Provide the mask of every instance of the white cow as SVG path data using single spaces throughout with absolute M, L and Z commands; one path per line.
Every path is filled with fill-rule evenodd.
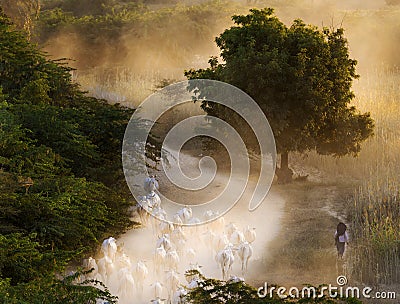
M 168 270 L 166 276 L 166 284 L 168 291 L 168 299 L 171 300 L 174 291 L 176 290 L 180 283 L 179 276 L 177 272 L 173 270 Z
M 152 287 L 153 295 L 154 293 L 154 298 L 157 299 L 157 298 L 160 299 L 162 295 L 163 291 L 163 288 L 161 283 L 157 281 L 150 285 Z
M 120 268 L 130 268 L 132 264 L 131 265 L 131 261 L 129 257 L 124 253 L 123 253 L 119 255 L 117 259 L 117 267 Z
M 243 233 L 239 230 L 235 230 L 232 234 L 230 238 L 230 242 L 235 245 L 239 245 L 241 243 L 245 241 L 245 237 Z
M 109 237 L 103 241 L 101 248 L 101 250 L 105 256 L 109 257 L 112 261 L 113 262 L 115 261 L 115 257 L 117 252 L 117 246 L 115 238 L 111 237 Z
M 206 221 L 211 221 L 209 220 L 216 219 L 208 223 L 211 230 L 212 229 L 214 231 L 219 233 L 222 232 L 225 226 L 225 220 L 223 216 L 219 217 L 219 212 L 217 211 L 215 212 L 211 210 L 206 210 L 203 215 L 203 219 Z
M 201 222 L 202 221 L 198 218 L 196 217 L 192 217 L 188 220 L 188 224 L 195 226 L 199 225 Z
M 250 243 L 250 244 L 254 242 L 256 238 L 256 233 L 255 229 L 257 228 L 250 228 L 250 226 L 248 225 L 244 232 L 244 234 L 246 241 Z
M 123 268 L 119 270 L 118 275 L 118 284 L 119 282 L 118 289 L 118 294 L 122 297 L 127 297 L 131 295 L 135 284 L 134 279 L 131 272 L 129 268 Z
M 125 246 L 124 242 L 120 240 L 118 240 L 116 241 L 117 249 L 116 256 L 119 257 L 120 257 L 124 254 L 124 250 Z
M 158 235 L 162 234 L 161 229 L 161 223 L 165 223 L 163 222 L 165 221 L 167 216 L 166 212 L 163 208 L 159 207 L 155 207 L 155 208 L 151 210 L 151 213 L 154 217 L 151 218 L 151 222 L 152 228 L 154 235 Z
M 160 220 L 164 219 L 164 217 L 163 216 L 159 216 L 159 218 L 152 217 L 154 218 L 150 219 L 151 223 L 151 227 L 152 227 L 151 231 L 153 232 L 153 235 L 157 237 L 158 236 L 162 235 L 160 229 Z
M 176 249 L 179 255 L 183 255 L 185 253 L 184 251 L 186 247 L 186 240 L 182 239 L 179 239 L 175 244 Z
M 142 261 L 138 261 L 135 267 L 134 272 L 136 283 L 137 290 L 143 292 L 143 290 L 144 282 L 148 274 L 148 269 L 144 262 Z
M 185 274 L 185 278 L 188 283 L 189 283 L 194 280 L 199 280 L 201 275 L 202 275 L 202 269 L 201 271 L 202 266 L 197 263 L 191 263 L 190 262 L 189 267 Z
M 174 243 L 178 243 L 180 239 L 181 240 L 185 240 L 186 242 L 187 238 L 186 235 L 181 226 L 177 226 L 171 234 L 171 239 Z
M 102 257 L 104 258 L 99 259 L 97 263 L 98 267 L 98 272 L 100 275 L 103 282 L 103 283 L 107 283 L 108 279 L 108 277 L 112 274 L 114 270 L 114 266 L 113 261 L 107 256 Z
M 182 208 L 177 212 L 178 215 L 181 219 L 183 223 L 188 223 L 189 221 L 192 217 L 192 209 L 190 207 L 186 206 Z
M 156 191 L 158 188 L 159 190 L 159 185 L 155 175 L 152 175 L 152 176 L 145 178 L 144 185 L 144 190 L 148 193 Z
M 178 287 L 174 293 L 172 301 L 172 304 L 184 304 L 186 303 L 185 298 L 187 294 L 187 291 L 182 287 Z
M 214 212 L 212 210 L 208 210 L 204 212 L 203 214 L 203 218 L 206 222 L 207 221 L 211 220 L 214 216 Z
M 162 237 L 159 238 L 156 243 L 156 248 L 163 246 L 166 251 L 168 251 L 172 249 L 172 245 L 168 234 L 163 234 Z
M 74 284 L 77 284 L 82 283 L 82 282 L 84 279 L 82 275 L 76 271 L 70 270 L 72 271 L 70 271 L 64 275 L 66 276 L 64 277 L 70 277 L 75 276 L 74 281 L 73 279 Z
M 148 206 L 148 202 L 146 198 L 145 197 L 137 203 L 136 211 L 139 217 L 140 221 L 142 225 L 147 225 L 150 217 L 150 213 L 146 210 L 148 210 L 152 209 Z
M 241 260 L 241 266 L 243 276 L 247 270 L 248 262 L 251 257 L 253 253 L 253 249 L 251 245 L 247 242 L 245 241 L 238 246 L 238 255 Z
M 172 220 L 175 226 L 182 226 L 183 224 L 183 222 L 180 216 L 178 215 L 180 214 L 176 214 L 174 215 Z
M 151 192 L 146 195 L 146 199 L 150 208 L 154 208 L 153 209 L 161 206 L 161 200 L 159 196 L 155 191 Z
M 159 230 L 161 234 L 172 234 L 175 228 L 173 224 L 169 222 L 163 221 L 162 220 L 159 224 Z
M 127 210 L 127 214 L 128 214 L 130 218 L 134 218 L 137 215 L 139 215 L 137 211 L 138 206 L 136 205 L 132 205 L 128 207 Z
M 229 244 L 229 240 L 226 234 L 222 234 L 220 235 L 216 235 L 212 243 L 214 248 L 215 252 L 218 252 L 223 249 Z
M 233 233 L 238 230 L 237 226 L 234 223 L 230 222 L 229 224 L 225 226 L 226 233 L 228 237 L 229 239 Z
M 215 259 L 222 272 L 222 279 L 225 280 L 228 276 L 234 262 L 235 258 L 234 256 L 233 249 L 229 247 L 226 248 L 218 252 Z
M 225 225 L 225 220 L 223 216 L 220 216 L 212 222 L 210 223 L 211 225 L 211 227 L 215 232 L 222 233 L 224 229 Z M 219 213 L 217 212 L 216 212 L 217 214 Z
M 161 247 L 156 248 L 154 255 L 154 268 L 156 275 L 160 275 L 161 270 L 166 260 L 166 254 L 167 254 L 165 249 L 162 245 Z
M 83 266 L 86 271 L 92 270 L 91 272 L 86 275 L 89 279 L 95 279 L 98 273 L 98 266 L 95 259 L 91 257 L 88 258 L 83 261 Z
M 166 219 L 167 215 L 167 212 L 160 206 L 155 206 L 152 210 L 152 214 L 157 217 L 161 219 Z
M 203 281 L 204 280 L 198 279 L 193 279 L 192 282 L 191 280 L 187 286 L 188 289 L 193 289 L 198 287 L 201 286 L 201 285 Z
M 166 256 L 167 266 L 171 269 L 177 269 L 180 261 L 180 258 L 176 250 L 170 250 L 172 251 L 168 251 Z
M 244 278 L 233 275 L 232 274 L 227 282 L 230 283 L 237 283 L 246 281 L 244 279 Z

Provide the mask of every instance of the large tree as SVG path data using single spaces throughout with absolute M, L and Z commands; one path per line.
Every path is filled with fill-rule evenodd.
M 270 122 L 275 138 L 278 152 L 281 156 L 281 165 L 277 172 L 282 181 L 289 180 L 293 174 L 288 165 L 288 154 L 293 151 L 303 152 L 312 150 L 337 157 L 349 154 L 358 155 L 361 142 L 373 134 L 373 121 L 368 113 L 360 113 L 350 103 L 354 97 L 351 87 L 353 79 L 358 78 L 355 68 L 357 62 L 349 57 L 348 45 L 342 28 L 336 29 L 325 28 L 321 30 L 316 27 L 304 24 L 302 20 L 295 20 L 289 28 L 275 16 L 271 8 L 261 9 L 251 9 L 249 15 L 236 15 L 232 18 L 235 24 L 216 38 L 216 44 L 221 50 L 222 64 L 215 56 L 209 60 L 210 68 L 185 71 L 185 76 L 190 79 L 205 78 L 223 81 L 239 87 L 250 95 L 259 105 Z M 214 102 L 204 101 L 203 108 L 211 115 L 216 115 L 228 120 L 232 120 L 233 115 Z

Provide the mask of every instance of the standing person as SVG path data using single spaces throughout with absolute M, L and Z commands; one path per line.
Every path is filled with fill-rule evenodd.
M 345 244 L 348 243 L 349 238 L 346 229 L 347 231 L 347 227 L 344 223 L 340 222 L 337 226 L 337 229 L 335 233 L 335 243 L 338 253 L 338 258 L 343 258 L 343 256 L 345 249 Z

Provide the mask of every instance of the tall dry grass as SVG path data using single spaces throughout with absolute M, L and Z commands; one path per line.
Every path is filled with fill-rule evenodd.
M 372 284 L 394 284 L 400 282 L 400 209 L 399 186 L 398 181 L 381 179 L 383 181 L 366 182 L 355 194 L 352 200 L 351 213 L 350 218 L 352 230 L 352 235 L 355 246 L 352 246 L 352 253 L 350 257 L 351 267 L 353 276 L 360 281 Z
M 355 84 L 354 89 L 357 96 L 353 104 L 362 112 L 369 111 L 376 122 L 375 135 L 362 145 L 362 149 L 358 157 L 347 156 L 337 159 L 312 153 L 305 158 L 298 155 L 294 156 L 294 160 L 304 165 L 311 166 L 335 176 L 340 180 L 352 181 L 357 188 L 349 203 L 348 220 L 351 228 L 352 240 L 352 250 L 349 259 L 351 271 L 353 278 L 361 282 L 373 284 L 394 284 L 400 282 L 400 142 L 400 93 L 399 89 L 400 77 L 400 69 L 383 67 L 382 66 L 370 70 L 368 74 L 364 75 Z
M 181 68 L 179 71 L 169 70 L 149 70 L 138 73 L 127 67 L 116 67 L 108 68 L 100 67 L 94 68 L 89 71 L 74 71 L 73 79 L 81 85 L 83 89 L 87 91 L 90 96 L 107 100 L 111 103 L 119 103 L 126 106 L 135 108 L 146 98 L 150 95 L 164 82 L 169 82 L 173 80 L 183 80 L 183 74 Z

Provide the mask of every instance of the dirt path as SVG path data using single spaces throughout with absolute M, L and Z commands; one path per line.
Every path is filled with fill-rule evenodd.
M 254 253 L 245 276 L 247 283 L 255 287 L 263 286 L 264 282 L 286 287 L 297 286 L 307 283 L 317 286 L 321 284 L 336 284 L 336 279 L 338 275 L 344 274 L 342 265 L 338 268 L 336 262 L 336 251 L 334 245 L 333 235 L 338 221 L 346 221 L 344 216 L 346 200 L 345 196 L 351 192 L 351 187 L 342 185 L 335 182 L 320 182 L 328 179 L 315 176 L 308 181 L 297 182 L 287 185 L 280 185 L 274 184 L 264 203 L 253 214 L 247 211 L 247 203 L 250 198 L 251 192 L 246 191 L 239 203 L 225 215 L 226 224 L 233 221 L 241 230 L 247 226 L 256 227 L 257 235 L 256 241 L 253 245 Z M 150 285 L 157 281 L 164 281 L 159 276 L 155 275 L 152 259 L 156 240 L 156 236 L 151 226 L 143 228 L 131 230 L 121 236 L 120 240 L 125 244 L 124 251 L 134 263 L 139 260 L 145 260 L 149 269 L 149 274 L 144 283 L 144 290 L 132 294 L 137 303 L 146 303 L 153 297 Z M 190 237 L 185 246 L 195 248 L 196 256 L 192 262 L 199 262 L 203 267 L 203 272 L 206 277 L 220 278 L 221 274 L 214 260 L 214 255 L 210 250 L 210 245 L 202 239 L 207 227 L 201 227 L 195 231 L 185 230 Z M 219 173 L 215 180 L 216 186 L 202 197 L 195 197 L 199 200 L 213 196 L 220 192 L 220 183 L 224 184 L 223 173 Z M 193 195 L 168 187 L 168 194 L 177 196 L 186 202 L 194 200 Z M 179 267 L 180 280 L 183 284 L 185 279 L 183 275 L 188 266 L 190 261 L 182 256 Z M 112 277 L 111 290 L 114 294 L 118 294 L 118 284 L 115 272 Z M 241 275 L 240 263 L 235 263 L 232 270 L 232 274 Z M 160 189 L 166 187 L 161 176 Z M 184 161 L 188 165 L 192 160 L 192 156 Z M 128 299 L 122 299 L 121 303 L 128 303 Z M 257 181 L 250 178 L 250 184 Z
M 241 232 L 248 226 L 256 229 L 257 236 L 253 245 L 253 255 L 249 263 L 249 268 L 246 274 L 242 274 L 240 261 L 237 256 L 232 267 L 230 274 L 244 277 L 248 283 L 252 284 L 257 281 L 259 266 L 269 255 L 269 250 L 265 251 L 280 232 L 281 222 L 285 201 L 275 190 L 271 190 L 261 206 L 254 213 L 247 210 L 248 204 L 253 192 L 251 191 L 255 186 L 257 179 L 250 177 L 248 181 L 248 187 L 237 204 L 224 215 L 225 224 L 234 223 Z M 168 281 L 164 270 L 157 274 L 155 270 L 157 266 L 153 258 L 157 240 L 159 236 L 155 231 L 153 224 L 160 225 L 151 218 L 150 223 L 138 229 L 133 229 L 121 235 L 117 240 L 123 245 L 123 251 L 133 264 L 139 261 L 146 261 L 149 272 L 144 281 L 140 290 L 128 291 L 129 296 L 124 296 L 119 289 L 119 282 L 117 274 L 119 268 L 116 264 L 107 284 L 113 294 L 121 296 L 119 304 L 128 304 L 133 297 L 136 304 L 147 303 L 156 297 L 151 286 L 156 282 L 161 282 L 165 288 L 162 292 L 162 297 L 167 298 Z M 202 272 L 207 277 L 221 279 L 222 275 L 215 258 L 215 253 L 207 233 L 210 225 L 201 225 L 197 227 L 184 227 L 183 230 L 188 240 L 182 244 L 173 244 L 179 253 L 178 277 L 181 284 L 187 284 L 184 275 L 185 271 L 190 268 L 190 263 L 196 262 L 202 265 Z M 189 191 L 185 191 L 176 187 L 169 186 L 165 181 L 166 177 L 161 173 L 157 175 L 160 181 L 160 192 L 183 203 L 191 204 L 206 201 L 213 197 L 217 197 L 229 177 L 223 172 L 218 172 L 208 190 L 195 195 Z M 182 155 L 182 161 L 185 166 L 191 168 L 197 168 L 198 158 Z M 184 251 L 188 249 L 194 249 L 195 257 L 188 257 Z M 162 263 L 162 269 L 167 270 L 167 266 Z M 215 233 L 222 236 L 222 231 Z M 209 174 L 205 170 L 203 174 Z M 193 170 L 192 174 L 197 173 Z
M 346 274 L 346 263 L 336 265 L 336 250 L 334 246 L 333 234 L 339 221 L 345 221 L 344 213 L 346 201 L 345 196 L 351 191 L 349 187 L 339 186 L 334 183 L 329 184 L 321 182 L 306 181 L 298 182 L 287 185 L 277 185 L 272 188 L 285 199 L 286 203 L 283 211 L 282 226 L 278 235 L 268 246 L 270 253 L 263 262 L 264 273 L 260 273 L 261 281 L 254 283 L 261 284 L 268 282 L 287 287 L 300 286 L 306 283 L 315 285 L 335 283 L 338 275 Z

